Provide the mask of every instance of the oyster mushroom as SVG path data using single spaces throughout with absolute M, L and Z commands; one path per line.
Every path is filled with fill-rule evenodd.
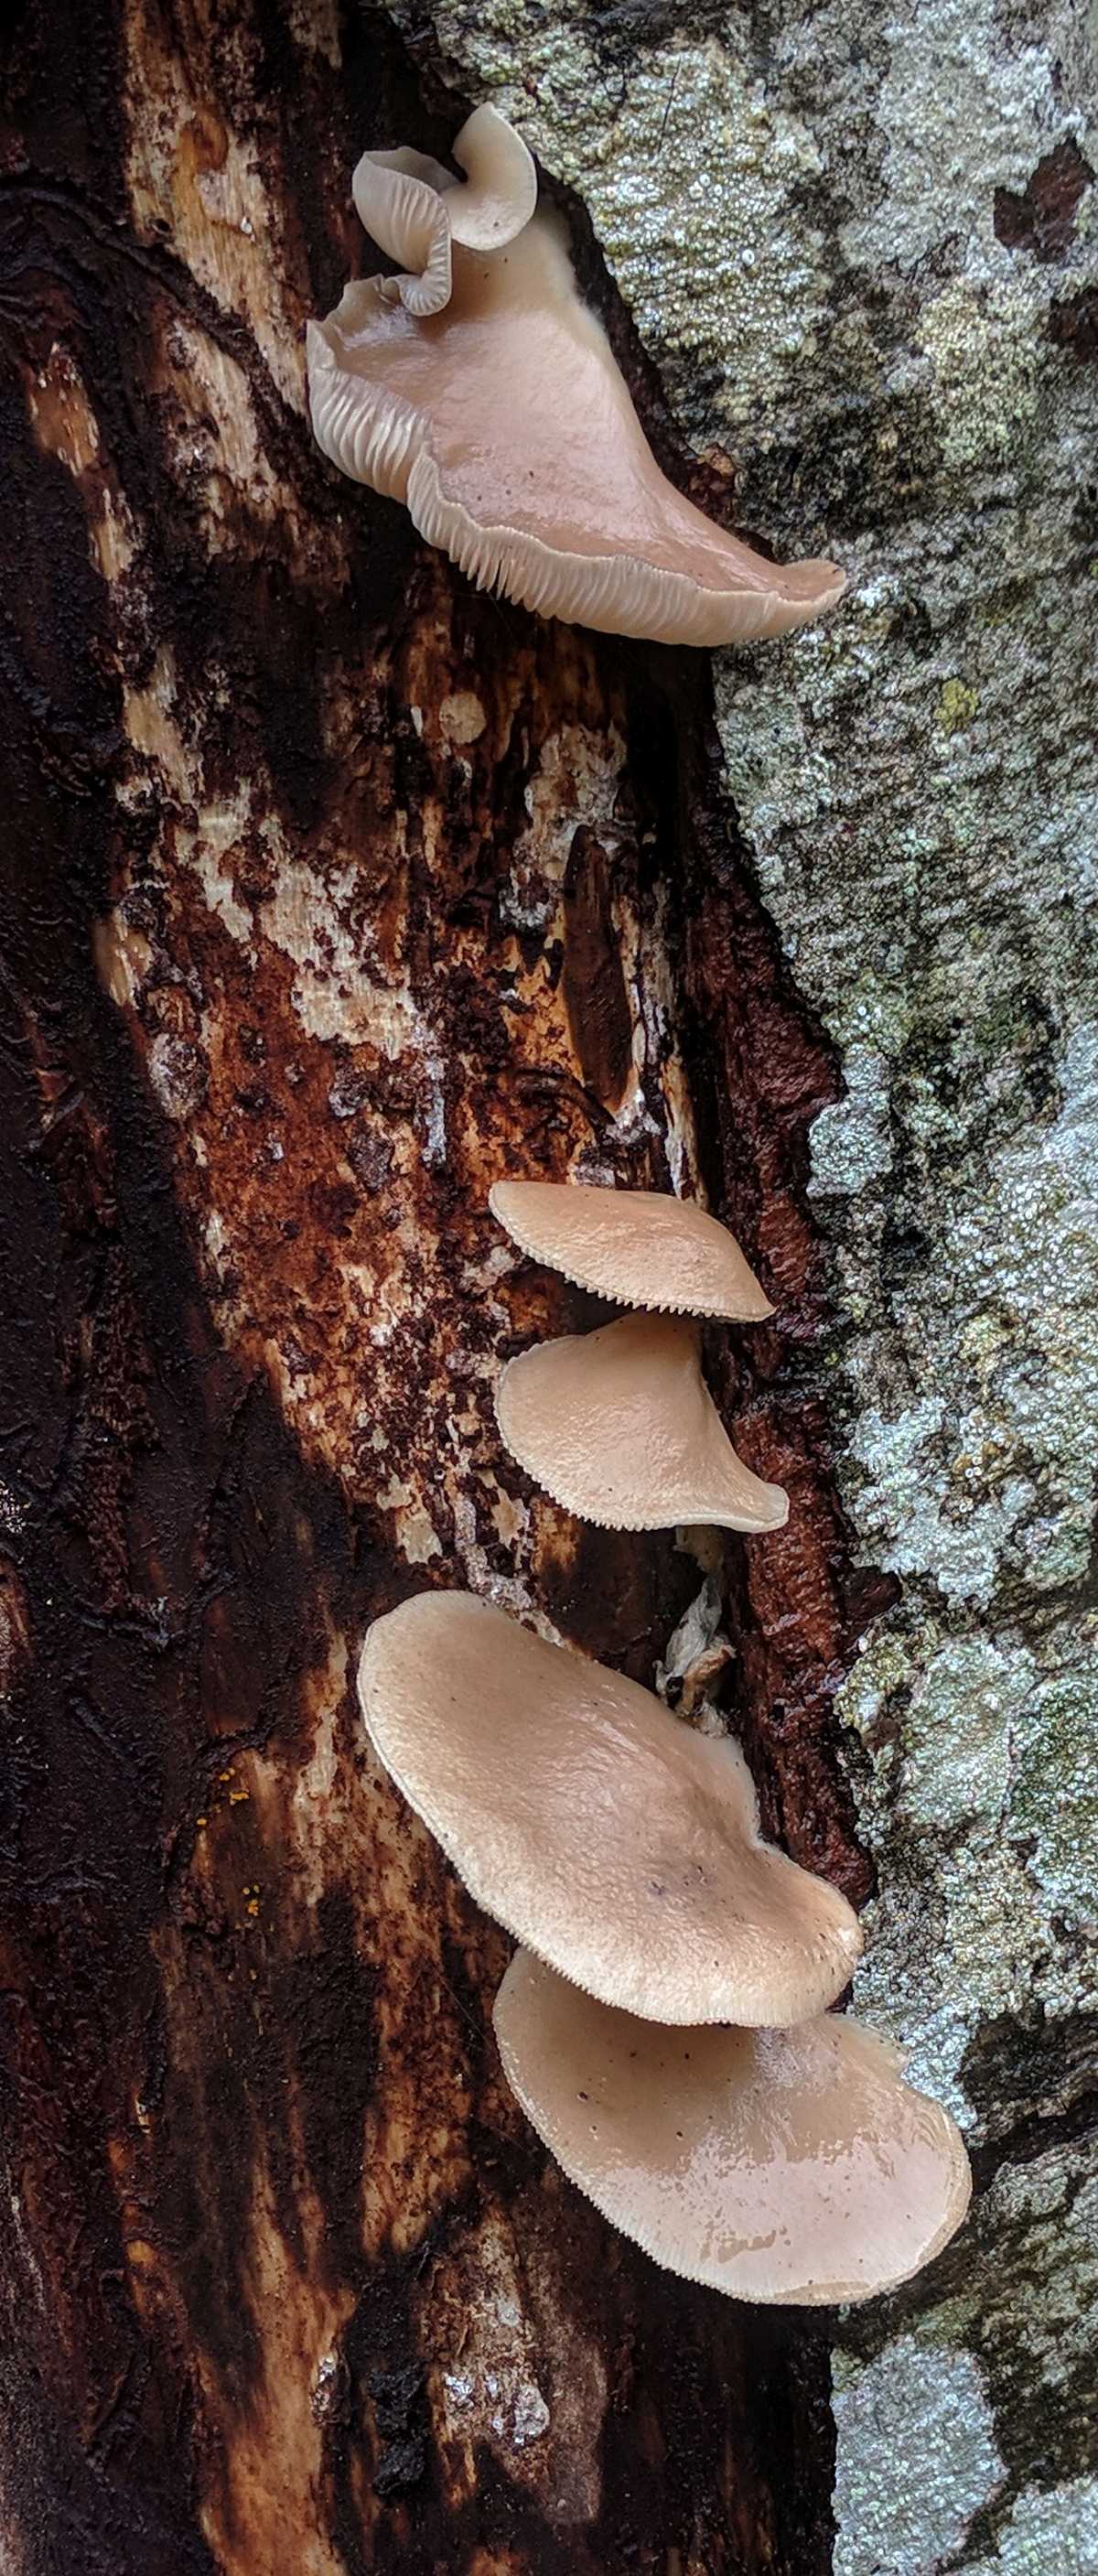
M 493 2015 L 504 2073 L 526 2116 L 567 2174 L 608 2219 L 660 2264 L 683 2276 L 752 2302 L 811 2305 L 864 2299 L 906 2280 L 938 2254 L 964 2218 L 972 2186 L 964 2144 L 947 2112 L 904 2082 L 899 2054 L 847 2016 L 822 2016 L 791 2028 L 670 2030 L 599 2003 L 520 1949 L 502 1981 Z
M 847 1983 L 862 1944 L 856 1917 L 840 1893 L 761 1841 L 751 1774 L 729 1740 L 704 1738 L 673 1718 L 651 1692 L 564 1647 L 547 1643 L 483 1600 L 459 1593 L 425 1593 L 376 1621 L 368 1634 L 359 1667 L 359 1694 L 368 1732 L 386 1770 L 435 1836 L 479 1904 L 566 1976 L 602 1999 L 666 2022 L 789 2022 L 817 2011 Z
M 475 208 L 504 210 L 493 226 L 477 211 L 478 248 L 462 245 L 462 192 L 437 165 L 415 154 L 370 155 L 357 169 L 356 203 L 374 237 L 419 275 L 350 282 L 333 314 L 308 326 L 307 359 L 313 428 L 321 448 L 343 472 L 406 504 L 417 529 L 476 581 L 531 609 L 615 633 L 707 646 L 777 634 L 814 618 L 840 596 L 845 578 L 830 561 L 772 564 L 706 518 L 659 471 L 602 325 L 578 293 L 562 226 L 543 212 L 517 226 L 524 196 L 517 160 L 497 184 L 504 157 L 495 116 L 481 157 L 479 111 L 458 137 L 470 170 Z
M 571 1182 L 497 1181 L 489 1192 L 489 1208 L 524 1253 L 560 1272 L 573 1283 L 612 1302 L 655 1310 L 734 1320 L 762 1321 L 774 1311 L 730 1232 L 696 1203 L 651 1191 L 618 1190 Z
M 737 1456 L 702 1378 L 696 1326 L 679 1316 L 637 1312 L 589 1334 L 562 1338 L 534 1347 L 508 1363 L 496 1391 L 496 1412 L 502 1439 L 519 1464 L 562 1506 L 603 1527 L 637 1530 L 703 1523 L 747 1532 L 779 1528 L 788 1518 L 788 1498 L 781 1488 L 763 1481 Z
M 537 196 L 536 168 L 525 142 L 490 105 L 482 105 L 467 120 L 453 143 L 453 157 L 467 176 L 464 184 L 435 159 L 408 148 L 363 153 L 352 177 L 352 194 L 360 221 L 375 243 L 405 270 L 405 274 L 375 281 L 384 302 L 400 302 L 409 314 L 422 318 L 445 308 L 452 290 L 452 243 L 486 252 L 500 249 L 518 235 L 533 214 Z

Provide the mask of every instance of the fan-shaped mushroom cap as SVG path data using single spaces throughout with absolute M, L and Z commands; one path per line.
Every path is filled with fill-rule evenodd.
M 970 2197 L 970 2173 L 962 2138 L 944 2109 L 904 2083 L 899 2055 L 846 2016 L 827 2016 L 784 2029 L 673 2031 L 596 2002 L 520 1949 L 502 1981 L 493 2016 L 504 2072 L 527 2118 L 568 2175 L 610 2221 L 662 2266 L 744 2300 L 777 2304 L 819 2304 L 864 2299 L 909 2278 L 940 2251 L 961 2223 Z
M 440 311 L 449 302 L 452 280 L 452 242 L 491 252 L 510 242 L 532 217 L 537 199 L 536 167 L 524 141 L 490 105 L 474 110 L 452 145 L 454 158 L 468 176 L 464 185 L 439 162 L 408 147 L 363 153 L 353 175 L 352 192 L 359 219 L 376 244 L 406 271 L 400 277 L 376 281 L 382 300 L 400 302 L 411 315 L 421 317 Z
M 610 1301 L 654 1310 L 749 1321 L 765 1320 L 774 1311 L 730 1232 L 696 1203 L 656 1192 L 607 1189 L 586 1184 L 499 1180 L 489 1191 L 490 1210 L 526 1254 L 563 1274 L 575 1284 Z
M 358 1684 L 367 1728 L 385 1768 L 436 1837 L 480 1905 L 575 1982 L 605 1999 L 668 2022 L 786 2022 L 819 2010 L 847 1982 L 861 1945 L 856 1917 L 840 1894 L 761 1841 L 754 1792 L 744 1758 L 728 1740 L 703 1738 L 673 1718 L 653 1694 L 565 1647 L 547 1644 L 502 1612 L 467 1594 L 419 1594 L 373 1624 L 363 1649 Z
M 579 298 L 565 244 L 554 219 L 537 215 L 503 251 L 489 257 L 454 248 L 450 301 L 444 301 L 445 244 L 426 234 L 428 184 L 405 171 L 399 184 L 423 197 L 400 199 L 400 223 L 390 217 L 387 237 L 397 255 L 424 262 L 425 277 L 392 302 L 392 282 L 354 281 L 325 322 L 309 324 L 307 352 L 313 428 L 321 448 L 346 474 L 406 503 L 417 529 L 476 581 L 533 610 L 613 632 L 705 646 L 779 633 L 813 618 L 840 596 L 845 579 L 832 563 L 771 564 L 709 521 L 665 479 L 655 462 L 601 323 Z
M 557 1339 L 525 1351 L 505 1368 L 496 1391 L 496 1411 L 502 1438 L 517 1461 L 564 1507 L 601 1526 L 638 1531 L 691 1522 L 753 1532 L 780 1527 L 788 1517 L 787 1494 L 753 1474 L 734 1450 L 702 1378 L 695 1326 L 680 1317 L 637 1312 L 587 1335 Z

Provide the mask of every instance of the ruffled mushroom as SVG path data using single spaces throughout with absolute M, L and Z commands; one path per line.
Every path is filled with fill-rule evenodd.
M 502 1180 L 490 1188 L 489 1208 L 523 1252 L 585 1289 L 613 1303 L 729 1320 L 762 1321 L 774 1311 L 730 1232 L 696 1203 L 651 1191 L 607 1189 L 584 1184 Z
M 743 1756 L 728 1740 L 703 1738 L 673 1718 L 653 1694 L 567 1648 L 544 1642 L 499 1610 L 467 1594 L 420 1594 L 373 1624 L 362 1652 L 358 1687 L 367 1730 L 386 1770 L 438 1840 L 480 1906 L 570 1979 L 600 1998 L 665 2022 L 789 2022 L 820 2010 L 847 1983 L 861 1946 L 857 1919 L 840 1893 L 761 1841 L 753 1786 Z
M 418 275 L 350 283 L 333 314 L 308 326 L 307 356 L 313 428 L 321 448 L 343 472 L 406 504 L 417 529 L 477 582 L 533 610 L 607 631 L 676 643 L 715 645 L 781 633 L 815 617 L 840 597 L 845 578 L 830 561 L 772 564 L 714 524 L 676 490 L 656 464 L 602 325 L 579 297 L 562 227 L 545 213 L 514 225 L 524 198 L 517 160 L 504 169 L 499 117 L 481 108 L 458 138 L 475 187 L 442 186 L 449 174 L 417 154 L 369 155 L 356 174 L 356 203 L 373 236 Z M 462 211 L 453 201 L 469 194 L 464 227 L 478 226 L 478 248 L 462 248 Z M 492 117 L 482 157 L 480 118 Z M 491 231 L 490 208 L 504 211 Z
M 562 1506 L 603 1527 L 634 1530 L 703 1523 L 748 1532 L 776 1529 L 789 1517 L 785 1491 L 758 1478 L 736 1454 L 702 1378 L 696 1328 L 682 1317 L 636 1313 L 586 1335 L 557 1339 L 528 1350 L 505 1367 L 496 1392 L 496 1412 L 502 1438 L 514 1458 Z
M 505 2076 L 529 2121 L 570 2178 L 614 2225 L 667 2269 L 745 2300 L 773 2304 L 825 2304 L 865 2299 L 910 2278 L 942 2249 L 965 2217 L 972 2182 L 962 2138 L 945 2110 L 904 2082 L 899 2054 L 847 2016 L 827 2016 L 787 2028 L 672 2031 L 592 2000 L 525 1951 L 519 1951 L 503 1979 L 495 2007 L 495 2026 Z
M 525 142 L 490 105 L 483 105 L 466 120 L 453 145 L 453 157 L 467 176 L 464 184 L 431 157 L 407 147 L 364 153 L 353 174 L 352 194 L 361 225 L 384 253 L 400 264 L 405 274 L 376 281 L 381 300 L 401 303 L 410 315 L 423 318 L 444 309 L 452 292 L 452 243 L 484 252 L 499 250 L 516 237 L 533 215 L 537 196 L 537 171 Z

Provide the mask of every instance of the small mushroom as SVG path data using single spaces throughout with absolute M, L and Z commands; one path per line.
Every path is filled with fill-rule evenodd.
M 363 153 L 352 177 L 352 194 L 360 222 L 379 247 L 405 269 L 405 274 L 375 281 L 382 301 L 400 302 L 408 313 L 420 319 L 443 309 L 451 297 L 453 242 L 487 253 L 502 248 L 524 228 L 534 211 L 537 195 L 537 170 L 525 142 L 490 105 L 482 105 L 466 120 L 453 144 L 453 157 L 467 175 L 465 185 L 435 160 L 408 147 Z
M 670 483 L 657 466 L 602 325 L 578 294 L 563 228 L 552 215 L 521 216 L 530 196 L 523 145 L 503 126 L 513 158 L 504 153 L 495 112 L 480 109 L 458 141 L 475 184 L 462 191 L 437 164 L 405 151 L 367 156 L 356 171 L 356 204 L 372 235 L 411 271 L 396 279 L 351 281 L 333 314 L 308 326 L 307 357 L 313 428 L 321 448 L 344 473 L 407 505 L 416 528 L 478 583 L 534 610 L 608 631 L 675 643 L 713 645 L 781 633 L 814 618 L 841 595 L 845 577 L 827 560 L 774 565 L 709 520 Z
M 440 1843 L 479 1905 L 571 1980 L 603 1999 L 666 2022 L 790 2022 L 820 2010 L 847 1983 L 862 1944 L 856 1917 L 840 1893 L 761 1841 L 754 1789 L 743 1756 L 729 1740 L 704 1738 L 676 1720 L 649 1691 L 569 1649 L 540 1639 L 500 1610 L 464 1593 L 420 1593 L 373 1624 L 360 1659 L 359 1692 L 367 1729 L 385 1768 Z
M 671 2031 L 585 1996 L 526 1951 L 519 1950 L 502 1981 L 493 2016 L 504 2073 L 528 2120 L 568 2175 L 610 2222 L 668 2270 L 750 2302 L 817 2305 L 865 2299 L 907 2280 L 935 2256 L 959 2227 L 969 2202 L 971 2179 L 963 2140 L 945 2110 L 904 2082 L 900 2055 L 847 2016 L 825 2016 L 788 2028 Z
M 488 1200 L 493 1214 L 526 1254 L 558 1271 L 575 1284 L 612 1302 L 654 1310 L 761 1322 L 774 1311 L 730 1232 L 696 1203 L 649 1191 L 618 1190 L 570 1182 L 496 1181 Z
M 638 1530 L 702 1523 L 742 1531 L 773 1530 L 788 1519 L 787 1494 L 753 1474 L 733 1448 L 702 1378 L 696 1326 L 681 1317 L 637 1312 L 588 1334 L 557 1339 L 525 1351 L 505 1368 L 496 1391 L 496 1412 L 502 1438 L 515 1459 L 562 1506 L 603 1527 Z

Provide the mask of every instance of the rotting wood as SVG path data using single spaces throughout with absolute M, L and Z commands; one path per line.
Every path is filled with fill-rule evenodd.
M 705 1180 L 780 1298 L 782 1327 L 713 1351 L 729 1429 L 754 1468 L 791 1489 L 790 1529 L 760 1549 L 716 1543 L 740 1660 L 731 1702 L 758 1773 L 767 1827 L 857 1895 L 865 1883 L 832 1753 L 828 1707 L 852 1626 L 818 1425 L 797 1399 L 796 1341 L 813 1327 L 814 1252 L 799 1192 L 806 1118 L 831 1089 L 830 1067 L 785 980 L 713 795 L 704 663 L 589 639 L 473 596 L 386 505 L 342 487 L 314 453 L 302 411 L 301 323 L 330 300 L 351 248 L 345 173 L 366 140 L 441 141 L 384 26 L 320 7 L 84 11 L 55 0 L 6 38 L 2 275 L 7 820 L 1 864 L 5 1200 L 3 1372 L 5 1781 L 0 1868 L 3 2013 L 3 2543 L 17 2576 L 263 2576 L 371 2569 L 780 2571 L 807 2576 L 828 2564 L 826 2361 L 817 2328 L 745 2312 L 665 2278 L 606 2230 L 544 2160 L 500 2083 L 487 2015 L 507 1954 L 364 1755 L 347 1681 L 366 1621 L 422 1581 L 486 1584 L 645 1680 L 701 1574 L 671 1540 L 580 1530 L 504 1459 L 491 1416 L 493 1367 L 534 1333 L 575 1328 L 599 1310 L 511 1259 L 483 1204 L 495 1171 L 605 1170 L 644 1186 Z

